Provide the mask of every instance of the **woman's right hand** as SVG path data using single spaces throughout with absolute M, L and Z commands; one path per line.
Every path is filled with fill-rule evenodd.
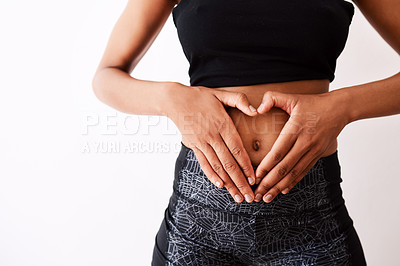
M 235 107 L 251 117 L 257 115 L 256 109 L 250 105 L 245 93 L 225 91 L 221 89 L 202 87 L 204 86 L 188 86 L 174 82 L 168 100 L 170 104 L 168 104 L 167 116 L 175 123 L 182 135 L 182 143 L 189 148 L 193 150 L 202 170 L 210 181 L 219 188 L 225 187 L 238 204 L 244 200 L 251 203 L 254 199 L 254 194 L 250 186 L 255 183 L 255 175 L 254 170 L 247 152 L 244 147 L 240 136 L 231 118 L 226 111 L 225 106 Z

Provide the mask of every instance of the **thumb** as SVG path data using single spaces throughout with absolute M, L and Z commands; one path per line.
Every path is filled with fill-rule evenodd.
M 276 107 L 281 109 L 285 111 L 290 115 L 296 103 L 296 97 L 293 96 L 295 95 L 290 94 L 273 91 L 267 91 L 264 95 L 261 103 L 257 109 L 257 112 L 261 114 L 264 113 L 268 112 L 272 107 Z
M 226 106 L 234 107 L 240 110 L 244 113 L 250 116 L 252 116 L 257 115 L 257 111 L 256 108 L 251 105 L 245 93 L 239 92 L 235 92 L 221 91 L 216 90 L 215 89 L 214 94 L 219 100 L 221 102 Z

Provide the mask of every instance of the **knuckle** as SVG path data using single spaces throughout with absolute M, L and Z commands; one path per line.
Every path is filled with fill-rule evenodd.
M 242 92 L 238 92 L 237 95 L 237 101 L 240 102 L 246 100 L 247 98 L 246 94 Z
M 241 148 L 236 146 L 237 147 L 232 148 L 231 152 L 234 156 L 238 156 L 241 155 L 242 151 Z
M 271 186 L 269 183 L 263 182 L 265 183 L 260 183 L 260 185 L 259 186 L 266 191 L 268 191 Z
M 223 137 L 224 142 L 226 143 L 234 143 L 233 145 L 235 146 L 233 147 L 239 146 L 235 143 L 238 143 L 233 139 L 233 137 L 231 133 L 230 130 L 228 130 L 226 131 L 230 134 L 227 134 L 227 135 Z M 230 151 L 232 149 L 230 144 L 229 147 Z
M 251 167 L 247 165 L 244 165 L 240 168 L 242 168 L 243 172 L 247 173 L 251 171 L 249 170 L 252 169 Z
M 275 161 L 280 161 L 282 157 L 282 154 L 279 152 L 275 152 L 274 156 L 273 157 Z
M 209 130 L 206 130 L 202 136 L 201 140 L 198 142 L 202 142 L 200 143 L 204 144 L 208 141 L 213 141 L 215 136 L 213 132 Z
M 260 179 L 265 176 L 266 176 L 267 172 L 267 170 L 263 168 L 259 170 L 261 178 L 260 176 Z
M 236 184 L 236 186 L 240 191 L 244 191 L 246 188 L 246 187 L 243 183 L 240 183 Z
M 214 123 L 215 127 L 219 130 L 217 131 L 221 131 L 221 129 L 223 129 L 226 125 L 227 120 L 222 118 L 218 119 L 215 119 Z
M 284 188 L 281 188 L 280 186 L 276 186 L 273 188 L 276 193 L 277 194 L 281 193 Z
M 311 146 L 311 142 L 310 141 L 306 141 L 302 143 L 301 146 L 302 149 L 305 150 L 309 149 Z
M 271 91 L 267 91 L 264 95 L 267 97 L 271 97 L 272 96 L 272 92 Z
M 214 126 L 218 129 L 222 126 L 223 122 L 223 120 L 219 119 L 215 119 L 213 122 Z
M 294 170 L 293 168 L 290 172 L 291 179 L 292 177 L 293 179 L 297 177 L 299 173 L 299 171 L 298 170 L 294 168 Z
M 283 165 L 279 167 L 277 172 L 280 177 L 284 177 L 286 175 L 287 171 L 287 166 Z
M 196 143 L 196 149 L 203 151 L 204 151 L 206 146 L 204 145 L 208 144 L 203 140 L 205 139 L 199 139 Z
M 224 169 L 229 172 L 231 172 L 235 170 L 236 168 L 236 164 L 230 161 L 226 162 L 224 164 Z
M 219 141 L 213 141 L 212 144 L 210 144 L 216 153 L 219 154 L 224 150 L 224 143 L 222 143 Z
M 305 146 L 305 149 L 310 149 L 316 145 L 317 143 L 311 140 L 309 141 L 307 141 L 304 146 Z
M 214 163 L 213 162 L 212 167 L 215 172 L 220 172 L 221 168 L 221 165 L 218 163 Z

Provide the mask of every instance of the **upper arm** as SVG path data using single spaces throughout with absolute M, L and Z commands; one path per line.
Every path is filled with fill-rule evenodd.
M 360 10 L 365 17 L 369 22 L 388 44 L 400 55 L 400 0 L 352 0 Z
M 132 72 L 134 68 L 150 47 L 158 35 L 168 18 L 177 1 L 174 0 L 128 0 L 128 2 L 113 28 L 103 55 L 98 67 L 97 71 L 106 67 L 113 67 L 118 68 L 128 73 Z

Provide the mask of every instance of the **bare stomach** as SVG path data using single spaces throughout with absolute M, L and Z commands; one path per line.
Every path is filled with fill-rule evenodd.
M 227 107 L 227 112 L 232 119 L 243 142 L 245 148 L 251 160 L 253 166 L 258 166 L 262 160 L 271 149 L 278 136 L 289 117 L 287 113 L 281 109 L 274 107 L 267 113 L 251 117 L 246 115 L 236 108 Z M 316 94 L 321 93 L 329 92 L 329 80 L 325 79 L 323 80 L 305 80 L 276 83 L 261 84 L 245 86 L 225 87 L 220 87 L 220 89 L 237 92 L 242 92 L 246 94 L 251 104 L 256 108 L 260 105 L 265 92 L 270 91 L 276 91 L 286 93 Z M 337 148 L 337 139 L 325 152 L 322 157 L 328 156 L 334 153 Z

